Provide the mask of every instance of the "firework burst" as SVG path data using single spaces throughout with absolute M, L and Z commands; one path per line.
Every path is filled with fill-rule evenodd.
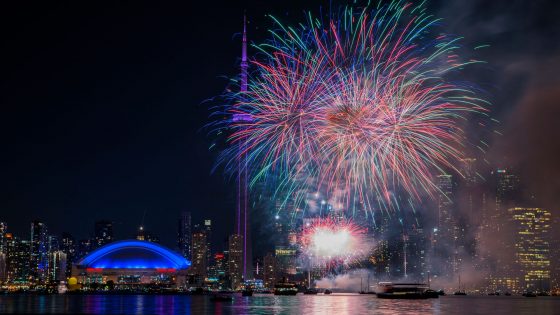
M 460 126 L 471 114 L 486 114 L 485 102 L 477 97 L 469 85 L 450 80 L 465 65 L 478 62 L 474 60 L 462 61 L 457 52 L 457 38 L 439 33 L 434 29 L 438 21 L 427 14 L 422 6 L 415 6 L 403 1 L 395 1 L 375 8 L 347 7 L 325 21 L 308 14 L 306 23 L 297 28 L 285 26 L 273 18 L 278 27 L 269 42 L 256 46 L 265 57 L 254 61 L 248 92 L 233 95 L 233 104 L 225 113 L 250 115 L 253 119 L 241 122 L 229 121 L 223 127 L 233 131 L 229 139 L 232 145 L 221 158 L 234 169 L 236 159 L 246 158 L 252 184 L 262 181 L 273 185 L 286 196 L 298 192 L 311 181 L 328 195 L 336 191 L 344 191 L 343 205 L 347 209 L 357 202 L 372 210 L 371 200 L 390 206 L 394 199 L 392 195 L 395 190 L 403 191 L 416 200 L 424 193 L 432 195 L 436 188 L 433 177 L 445 170 L 456 170 L 455 164 L 463 157 L 464 136 Z
M 355 262 L 360 261 L 371 247 L 366 237 L 366 229 L 349 220 L 334 220 L 330 218 L 316 218 L 305 225 L 299 238 L 301 243 L 302 251 L 312 265 L 329 266 L 341 264 L 346 265 Z

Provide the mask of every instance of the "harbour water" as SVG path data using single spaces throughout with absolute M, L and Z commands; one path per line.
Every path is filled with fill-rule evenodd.
M 527 298 L 520 296 L 445 296 L 438 299 L 418 300 L 390 300 L 378 299 L 373 295 L 344 294 L 281 296 L 255 294 L 252 298 L 235 295 L 234 301 L 224 302 L 214 302 L 208 296 L 160 295 L 0 295 L 0 313 L 19 314 L 31 313 L 54 314 L 250 314 L 331 314 L 335 315 L 352 314 L 441 314 L 475 315 L 477 314 L 508 315 L 540 314 L 545 315 L 560 314 L 560 297 L 547 297 Z

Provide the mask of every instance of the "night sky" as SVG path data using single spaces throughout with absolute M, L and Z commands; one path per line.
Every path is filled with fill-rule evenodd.
M 0 38 L 2 45 L 0 96 L 0 220 L 8 223 L 10 231 L 27 238 L 30 220 L 38 219 L 47 223 L 52 233 L 70 232 L 78 238 L 85 238 L 92 234 L 95 219 L 113 219 L 117 238 L 130 238 L 141 223 L 160 237 L 163 244 L 174 246 L 178 214 L 183 210 L 192 211 L 194 224 L 208 217 L 215 225 L 214 241 L 218 242 L 233 231 L 234 185 L 221 172 L 211 173 L 216 153 L 208 150 L 212 140 L 204 127 L 209 121 L 208 99 L 221 94 L 227 83 L 227 78 L 236 75 L 241 47 L 239 34 L 245 9 L 250 23 L 248 29 L 250 40 L 262 42 L 272 24 L 265 14 L 272 13 L 286 23 L 301 21 L 304 9 L 328 8 L 329 1 L 280 1 L 273 3 L 266 1 L 214 1 L 195 4 L 186 1 L 169 4 L 136 1 L 100 2 L 0 2 Z M 528 184 L 554 213 L 560 202 L 556 189 L 560 186 L 560 125 L 557 121 L 560 116 L 560 31 L 559 6 L 556 1 L 430 1 L 429 8 L 435 15 L 444 18 L 443 27 L 447 32 L 465 36 L 464 47 L 491 44 L 481 56 L 488 64 L 467 73 L 468 79 L 479 85 L 493 104 L 493 116 L 500 120 L 503 136 L 491 139 L 490 162 L 519 169 Z

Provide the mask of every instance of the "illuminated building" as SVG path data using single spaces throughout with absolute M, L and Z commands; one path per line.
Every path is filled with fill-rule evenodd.
M 513 224 L 514 238 L 515 260 L 520 277 L 520 281 L 524 289 L 536 291 L 550 291 L 550 274 L 551 268 L 550 243 L 551 213 L 545 209 L 539 208 L 530 208 L 516 207 L 508 209 L 510 215 L 510 219 Z
M 30 244 L 29 240 L 22 240 L 14 236 L 10 233 L 6 233 L 6 242 L 7 252 L 6 261 L 7 277 L 6 282 L 13 284 L 24 284 L 28 282 L 29 278 L 29 256 Z
M 60 250 L 56 250 L 49 253 L 49 279 L 56 281 L 65 281 L 67 278 L 66 272 L 67 268 L 67 256 L 64 252 Z
M 48 241 L 47 228 L 44 223 L 37 221 L 33 221 L 31 224 L 31 238 L 30 240 L 31 244 L 29 254 L 29 261 L 30 277 L 33 282 L 43 283 L 48 279 Z
M 426 254 L 425 250 L 427 247 L 427 241 L 422 228 L 418 228 L 414 226 L 408 234 L 406 238 L 407 269 L 407 275 L 411 276 L 415 279 L 422 282 L 425 278 L 426 262 Z
M 67 233 L 63 233 L 61 239 L 61 251 L 66 254 L 66 259 L 67 261 L 65 274 L 67 278 L 70 277 L 72 268 L 72 263 L 76 262 L 77 257 L 76 256 L 76 246 L 75 241 L 71 234 Z
M 295 248 L 288 246 L 275 246 L 275 253 L 277 266 L 277 270 L 281 276 L 286 277 L 292 276 L 296 275 L 297 271 L 296 265 L 297 251 Z
M 114 241 L 113 230 L 113 222 L 106 220 L 103 220 L 95 222 L 94 239 L 95 245 L 94 243 L 95 248 L 103 246 Z
M 183 211 L 180 216 L 178 224 L 177 244 L 179 251 L 186 259 L 190 260 L 192 256 L 192 250 L 191 248 L 192 244 L 191 233 L 192 235 L 191 222 L 191 212 Z
M 4 222 L 0 222 L 0 253 L 6 253 L 6 248 L 7 244 L 6 239 L 7 228 L 8 228 L 6 223 Z
M 204 223 L 204 228 L 203 232 L 206 236 L 206 253 L 207 257 L 206 260 L 207 272 L 210 265 L 210 264 L 212 260 L 212 249 L 211 245 L 212 231 L 212 225 L 211 220 L 205 218 Z
M 558 236 L 552 238 L 552 241 L 550 245 L 551 251 L 551 289 L 555 294 L 560 295 L 560 239 Z M 560 226 L 560 216 L 557 214 L 552 217 L 552 226 L 556 227 Z
M 92 248 L 92 241 L 88 239 L 83 239 L 79 241 L 77 248 L 77 252 L 76 257 L 74 261 L 75 262 L 89 254 L 93 249 Z
M 234 234 L 229 237 L 229 257 L 228 261 L 229 267 L 229 275 L 231 283 L 231 289 L 237 289 L 241 285 L 244 279 L 243 274 L 243 248 L 244 243 L 243 240 L 243 236 L 238 234 Z
M 0 284 L 6 282 L 7 278 L 7 255 L 4 253 L 0 252 Z
M 200 284 L 204 281 L 207 276 L 208 258 L 207 253 L 208 251 L 206 234 L 203 232 L 197 232 L 192 234 L 192 266 L 189 270 L 189 274 L 195 276 L 195 283 Z
M 460 262 L 458 255 L 459 229 L 456 216 L 454 212 L 454 199 L 452 175 L 447 174 L 437 175 L 437 187 L 439 191 L 437 199 L 438 203 L 437 222 L 436 227 L 431 231 L 433 232 L 432 243 L 434 256 L 442 262 L 432 265 L 432 271 L 434 274 L 447 279 L 453 279 L 459 268 Z
M 507 217 L 507 210 L 520 201 L 519 200 L 521 194 L 520 191 L 520 179 L 517 175 L 506 169 L 499 169 L 495 171 L 496 181 L 496 212 L 494 216 L 498 219 L 503 219 Z
M 138 240 L 147 241 L 157 243 L 159 243 L 159 238 L 150 232 L 146 230 L 144 226 L 139 226 L 137 233 L 135 238 Z
M 517 175 L 510 170 L 506 169 L 497 169 L 492 173 L 495 183 L 495 200 L 494 209 L 490 209 L 487 216 L 490 221 L 481 242 L 486 243 L 482 246 L 494 249 L 500 249 L 499 254 L 489 252 L 485 253 L 485 259 L 490 271 L 489 282 L 491 291 L 520 291 L 522 283 L 520 281 L 518 272 L 514 257 L 516 251 L 514 244 L 511 240 L 511 232 L 507 225 L 511 223 L 511 214 L 507 212 L 509 208 L 513 208 L 521 202 L 520 179 Z
M 373 229 L 373 238 L 378 240 L 377 244 L 374 248 L 369 258 L 369 262 L 373 265 L 374 272 L 378 278 L 382 279 L 386 279 L 390 271 L 390 267 L 389 263 L 391 254 L 389 251 L 388 233 L 389 229 L 389 216 L 382 213 L 377 217 L 375 219 L 375 225 Z
M 105 283 L 111 279 L 117 288 L 131 288 L 154 283 L 170 285 L 179 285 L 184 283 L 185 273 L 191 263 L 180 255 L 158 244 L 152 242 L 135 240 L 125 240 L 108 244 L 92 252 L 73 266 L 72 274 L 81 284 L 98 283 Z
M 214 283 L 216 288 L 220 290 L 227 288 L 227 279 L 226 270 L 227 264 L 226 255 L 223 253 L 215 253 L 213 257 L 213 262 L 209 268 L 208 276 L 210 281 Z
M 274 255 L 275 254 L 269 253 L 264 257 L 263 264 L 263 275 L 264 287 L 270 289 L 274 288 L 275 283 L 276 285 L 277 280 L 276 259 Z
M 6 264 L 7 254 L 7 245 L 6 236 L 5 236 L 7 232 L 7 224 L 4 222 L 0 222 L 0 283 L 6 282 L 7 278 L 7 268 Z

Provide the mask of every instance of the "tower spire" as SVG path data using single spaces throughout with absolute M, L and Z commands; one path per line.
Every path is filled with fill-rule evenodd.
M 247 90 L 247 71 L 248 67 L 247 58 L 247 44 L 246 23 L 247 25 L 246 18 L 246 14 L 244 14 L 243 36 L 242 43 L 242 49 L 241 70 L 241 92 L 246 92 Z

